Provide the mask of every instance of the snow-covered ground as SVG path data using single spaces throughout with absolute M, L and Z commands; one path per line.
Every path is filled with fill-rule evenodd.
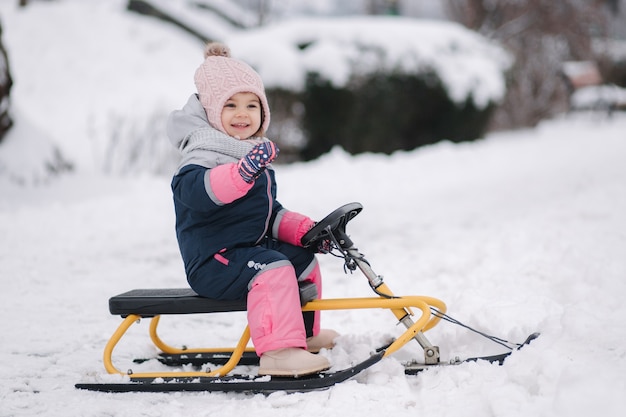
M 139 287 L 181 287 L 186 285 L 173 231 L 173 214 L 168 177 L 113 178 L 96 175 L 70 175 L 44 186 L 25 188 L 3 182 L 0 209 L 0 257 L 2 336 L 0 355 L 0 416 L 254 415 L 262 417 L 296 415 L 360 416 L 376 414 L 457 416 L 480 415 L 513 416 L 620 416 L 625 405 L 626 308 L 623 299 L 626 290 L 626 166 L 625 117 L 610 120 L 566 119 L 546 123 L 534 130 L 492 136 L 483 141 L 464 145 L 442 144 L 392 156 L 368 155 L 352 157 L 338 150 L 316 161 L 279 167 L 281 201 L 287 206 L 319 218 L 343 203 L 359 200 L 366 208 L 348 227 L 354 241 L 396 294 L 427 294 L 446 301 L 451 315 L 473 326 L 510 340 L 521 341 L 532 331 L 542 331 L 542 337 L 512 356 L 502 367 L 481 363 L 428 371 L 417 376 L 405 377 L 397 361 L 420 357 L 419 347 L 411 345 L 360 375 L 327 391 L 299 394 L 246 395 L 240 394 L 104 394 L 74 390 L 74 383 L 98 380 L 104 373 L 101 357 L 104 344 L 121 319 L 108 315 L 107 300 L 112 295 Z M 398 329 L 390 313 L 383 311 L 325 312 L 324 324 L 343 333 L 337 348 L 327 354 L 336 366 L 345 365 L 350 358 L 361 358 Z M 175 344 L 218 346 L 234 342 L 246 319 L 237 313 L 212 317 L 163 318 L 163 338 Z M 441 348 L 443 358 L 501 351 L 500 347 L 450 324 L 444 322 L 427 334 Z M 321 256 L 328 298 L 370 295 L 368 287 L 361 275 L 344 276 L 340 260 Z M 134 366 L 129 359 L 155 354 L 147 338 L 147 323 L 141 324 L 116 351 L 115 360 L 122 368 Z
M 388 156 L 368 154 L 353 157 L 338 149 L 312 162 L 278 166 L 280 201 L 287 207 L 320 218 L 341 204 L 359 200 L 365 209 L 348 227 L 354 242 L 397 295 L 430 294 L 445 301 L 452 316 L 479 329 L 515 342 L 538 330 L 542 337 L 512 355 L 502 367 L 480 362 L 430 370 L 415 376 L 405 376 L 399 362 L 422 355 L 418 346 L 411 344 L 358 376 L 328 390 L 308 393 L 260 395 L 219 393 L 107 394 L 76 390 L 73 384 L 106 378 L 101 359 L 104 345 L 121 320 L 108 314 L 107 298 L 133 288 L 186 286 L 173 228 L 174 219 L 168 175 L 106 175 L 89 164 L 99 148 L 79 136 L 98 126 L 89 118 L 110 107 L 111 94 L 84 94 L 85 102 L 76 103 L 77 92 L 54 96 L 61 85 L 40 83 L 47 72 L 46 44 L 10 34 L 18 29 L 13 3 L 3 2 L 0 11 L 9 53 L 26 44 L 37 48 L 31 62 L 22 51 L 12 67 L 16 81 L 17 131 L 0 145 L 0 163 L 28 166 L 28 158 L 54 143 L 78 166 L 74 172 L 24 187 L 0 174 L 0 318 L 0 416 L 184 416 L 253 415 L 258 417 L 299 416 L 427 415 L 448 416 L 621 416 L 626 405 L 626 326 L 626 258 L 626 115 L 574 115 L 543 123 L 535 129 L 491 135 L 481 141 L 456 145 L 445 143 Z M 112 64 L 68 62 L 68 77 L 91 73 L 93 91 L 147 91 L 153 72 L 165 72 L 172 82 L 162 87 L 164 111 L 183 102 L 192 87 L 190 73 L 197 64 L 196 52 L 188 40 L 179 47 L 190 54 L 187 63 L 157 66 L 134 80 L 129 69 L 117 60 L 124 77 L 112 84 Z M 324 312 L 323 324 L 342 333 L 336 348 L 325 353 L 337 369 L 368 354 L 370 350 L 400 331 L 391 313 L 376 310 Z M 162 318 L 161 334 L 167 342 L 192 346 L 233 344 L 246 321 L 241 313 Z M 444 322 L 426 334 L 441 348 L 443 359 L 501 352 L 503 348 L 458 327 Z M 321 255 L 326 297 L 371 296 L 364 277 L 344 275 L 341 260 Z M 157 363 L 133 364 L 131 358 L 154 355 L 145 320 L 119 346 L 113 359 L 122 368 L 161 368 Z M 18 22 L 43 25 L 45 3 L 22 12 Z M 147 97 L 130 93 L 119 100 L 124 109 L 137 99 L 136 117 L 140 117 Z M 181 35 L 171 30 L 160 41 L 168 42 Z M 38 95 L 47 104 L 57 100 L 57 106 L 36 106 Z M 140 34 L 150 23 L 143 21 L 134 28 Z M 140 45 L 158 47 L 139 35 Z M 105 28 L 106 13 L 96 14 Z M 164 33 L 155 25 L 150 37 Z M 59 24 L 59 36 L 68 28 Z

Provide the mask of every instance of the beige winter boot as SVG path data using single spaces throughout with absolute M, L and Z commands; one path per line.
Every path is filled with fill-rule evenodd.
M 310 337 L 306 339 L 307 346 L 307 350 L 310 352 L 315 353 L 319 352 L 322 348 L 331 349 L 335 346 L 334 340 L 339 336 L 339 333 L 333 330 L 329 329 L 321 329 L 318 335 Z
M 266 352 L 260 356 L 260 366 L 258 372 L 259 375 L 281 376 L 296 377 L 317 373 L 330 368 L 330 364 L 326 358 L 320 355 L 313 354 L 301 348 L 285 348 Z

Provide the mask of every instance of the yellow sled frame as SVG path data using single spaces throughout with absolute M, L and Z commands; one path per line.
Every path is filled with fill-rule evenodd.
M 399 321 L 406 325 L 408 329 L 385 349 L 384 357 L 388 356 L 397 351 L 412 339 L 416 339 L 424 349 L 425 363 L 436 363 L 439 359 L 438 348 L 427 341 L 423 333 L 432 328 L 439 322 L 441 316 L 431 314 L 431 306 L 441 313 L 446 313 L 446 305 L 438 299 L 426 296 L 382 297 L 326 299 L 312 300 L 302 307 L 302 311 L 342 310 L 363 309 L 389 309 Z M 165 343 L 159 336 L 157 331 L 160 315 L 152 317 L 149 329 L 150 338 L 156 347 L 166 354 L 183 354 L 191 356 L 195 354 L 206 353 L 231 352 L 230 359 L 223 365 L 211 371 L 180 371 L 135 373 L 131 371 L 123 372 L 114 365 L 112 358 L 115 347 L 131 326 L 141 320 L 142 316 L 138 314 L 129 314 L 122 322 L 110 338 L 105 347 L 103 359 L 105 369 L 110 374 L 129 375 L 130 380 L 144 378 L 199 377 L 211 377 L 224 376 L 231 372 L 239 363 L 245 351 L 255 351 L 249 346 L 250 334 L 248 326 L 246 326 L 235 348 L 178 348 Z M 420 310 L 421 314 L 417 321 L 412 321 L 412 308 Z M 377 289 L 382 293 L 392 295 L 385 283 Z

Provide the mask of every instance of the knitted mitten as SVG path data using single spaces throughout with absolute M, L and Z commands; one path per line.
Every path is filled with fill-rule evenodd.
M 252 183 L 263 171 L 279 154 L 279 149 L 273 142 L 267 141 L 257 145 L 245 156 L 238 162 L 239 173 L 246 183 Z

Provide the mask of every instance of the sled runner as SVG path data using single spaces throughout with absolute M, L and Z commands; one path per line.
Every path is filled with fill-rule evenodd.
M 77 383 L 76 388 L 109 392 L 152 391 L 218 391 L 241 392 L 304 391 L 323 389 L 348 379 L 394 353 L 414 339 L 421 348 L 422 358 L 405 365 L 406 374 L 413 374 L 433 366 L 450 365 L 481 359 L 501 364 L 514 349 L 504 340 L 480 333 L 508 348 L 509 352 L 499 355 L 462 360 L 458 359 L 445 363 L 440 362 L 439 347 L 432 344 L 424 334 L 443 319 L 470 328 L 446 315 L 446 305 L 441 300 L 426 296 L 395 296 L 354 245 L 346 231 L 346 224 L 363 210 L 360 203 L 351 203 L 338 208 L 315 225 L 302 239 L 303 246 L 315 246 L 322 240 L 330 241 L 330 253 L 344 259 L 344 269 L 351 272 L 359 269 L 367 279 L 376 296 L 359 298 L 317 299 L 307 286 L 301 288 L 302 311 L 329 310 L 388 309 L 407 330 L 389 344 L 376 350 L 367 358 L 346 369 L 326 372 L 299 378 L 293 378 L 232 374 L 237 365 L 258 365 L 258 357 L 251 346 L 249 328 L 245 327 L 236 346 L 231 348 L 180 348 L 169 345 L 161 339 L 157 331 L 160 317 L 166 315 L 225 313 L 246 311 L 246 301 L 223 301 L 200 297 L 190 289 L 136 289 L 109 298 L 109 312 L 124 319 L 106 344 L 103 357 L 104 367 L 108 373 L 123 376 L 122 382 Z M 160 350 L 159 361 L 172 366 L 190 365 L 197 369 L 209 364 L 212 368 L 191 371 L 185 370 L 146 372 L 121 371 L 113 362 L 113 350 L 132 325 L 143 318 L 150 318 L 149 335 L 155 346 Z M 518 349 L 538 336 L 532 333 L 524 343 L 515 345 Z M 135 360 L 139 363 L 146 360 Z

